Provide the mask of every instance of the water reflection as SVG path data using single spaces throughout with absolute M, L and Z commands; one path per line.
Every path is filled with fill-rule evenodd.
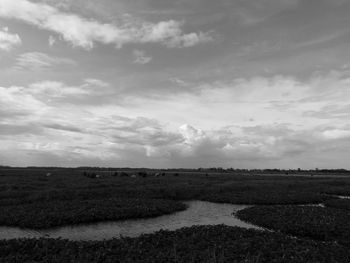
M 346 196 L 339 195 L 335 196 L 341 199 L 350 199 L 350 196 Z
M 233 214 L 238 211 L 247 207 L 243 205 L 222 204 L 200 201 L 190 201 L 185 203 L 189 206 L 187 210 L 154 218 L 130 220 L 96 223 L 87 225 L 71 226 L 42 231 L 29 230 L 10 227 L 0 227 L 0 238 L 6 239 L 17 238 L 37 238 L 41 237 L 60 238 L 75 240 L 99 240 L 115 238 L 122 236 L 135 237 L 145 233 L 151 233 L 161 229 L 174 230 L 195 225 L 206 225 L 223 224 L 231 226 L 237 226 L 247 228 L 260 228 L 244 222 L 234 217 Z

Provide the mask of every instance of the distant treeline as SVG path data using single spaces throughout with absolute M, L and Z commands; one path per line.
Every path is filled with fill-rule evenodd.
M 267 174 L 301 174 L 305 173 L 312 174 L 350 174 L 350 170 L 344 169 L 300 169 L 302 168 L 294 169 L 249 169 L 227 168 L 218 167 L 204 168 L 191 169 L 187 168 L 171 168 L 165 169 L 143 168 L 117 167 L 92 167 L 88 166 L 74 167 L 56 167 L 52 166 L 48 167 L 39 167 L 35 166 L 21 167 L 1 166 L 0 164 L 0 169 L 12 169 L 45 170 L 59 170 L 92 171 L 130 171 L 137 172 L 141 171 L 154 172 L 171 172 L 190 173 L 197 172 L 220 173 L 244 173 Z

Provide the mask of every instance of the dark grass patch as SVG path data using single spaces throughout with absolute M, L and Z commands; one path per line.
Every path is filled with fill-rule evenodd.
M 243 204 L 258 205 L 262 204 L 266 205 L 287 204 L 315 204 L 323 202 L 328 199 L 333 198 L 328 196 L 317 193 L 309 192 L 304 192 L 288 191 L 288 188 L 283 191 L 279 189 L 275 189 L 257 189 L 242 191 L 223 191 L 204 194 L 203 200 L 214 202 L 223 203 Z
M 278 233 L 273 233 L 243 229 L 241 228 L 218 225 L 216 226 L 196 226 L 175 231 L 160 231 L 154 234 L 143 235 L 137 238 L 125 238 L 106 241 L 80 242 L 52 239 L 28 239 L 0 241 L 0 262 L 7 262 L 112 262 L 116 263 L 121 262 L 159 263 L 170 262 L 196 262 L 201 263 L 210 262 L 221 263 L 225 262 L 248 263 L 271 263 L 275 262 L 296 263 L 314 262 L 325 263 L 350 262 L 350 250 L 334 243 L 326 243 L 290 238 Z
M 350 210 L 350 199 L 332 199 L 324 202 L 324 205 L 328 207 L 338 208 L 339 209 Z
M 236 196 L 236 198 L 247 199 L 257 193 L 259 202 L 269 202 L 276 203 L 276 199 L 282 199 L 281 194 L 286 193 L 291 197 L 287 198 L 300 202 L 297 198 L 297 193 L 302 193 L 302 198 L 320 199 L 319 194 L 327 191 L 344 193 L 350 189 L 350 178 L 318 178 L 271 176 L 261 176 L 232 174 L 211 174 L 207 176 L 193 172 L 184 174 L 178 177 L 173 176 L 140 178 L 118 177 L 106 175 L 99 179 L 91 179 L 82 175 L 82 171 L 71 169 L 61 169 L 33 170 L 23 169 L 0 171 L 5 176 L 0 178 L 0 200 L 9 198 L 18 199 L 18 203 L 41 199 L 52 200 L 88 199 L 118 197 L 141 197 L 182 200 L 186 200 L 200 197 L 205 198 L 218 199 L 222 192 L 229 197 Z M 275 194 L 274 198 L 268 197 L 269 192 Z M 45 176 L 49 171 L 53 175 L 49 177 Z
M 321 241 L 336 241 L 343 245 L 350 247 L 350 211 L 343 210 L 332 208 L 327 208 L 308 206 L 256 206 L 236 212 L 236 215 L 239 219 L 270 229 L 294 236 L 301 237 L 305 237 Z
M 323 190 L 322 192 L 325 194 L 336 196 L 350 196 L 350 185 L 346 182 L 338 182 L 340 183 L 344 183 L 341 185 L 331 186 Z
M 82 200 L 60 201 L 40 202 L 20 205 L 4 206 L 0 208 L 0 225 L 9 226 L 16 226 L 26 228 L 40 229 L 68 225 L 125 219 L 153 217 L 171 213 L 183 210 L 188 207 L 184 204 L 179 202 L 166 200 L 140 199 L 123 199 Z

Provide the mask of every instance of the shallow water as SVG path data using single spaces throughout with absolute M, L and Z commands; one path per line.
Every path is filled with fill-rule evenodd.
M 195 225 L 207 225 L 224 224 L 230 226 L 237 226 L 247 228 L 261 229 L 259 227 L 246 223 L 236 218 L 233 214 L 239 210 L 249 207 L 244 205 L 222 204 L 200 201 L 190 201 L 185 203 L 189 206 L 187 210 L 168 215 L 145 219 L 138 219 L 110 222 L 104 222 L 85 225 L 69 226 L 48 230 L 42 230 L 38 231 L 34 230 L 22 229 L 11 227 L 0 227 L 0 238 L 4 239 L 21 238 L 37 238 L 41 237 L 56 238 L 60 238 L 74 240 L 99 240 L 117 238 L 121 236 L 135 237 L 145 233 L 152 233 L 161 229 L 168 230 L 175 230 L 184 227 L 189 227 Z
M 305 206 L 320 207 L 325 208 L 325 205 L 323 203 L 319 203 L 317 204 L 308 204 L 298 205 L 301 206 Z
M 346 196 L 339 195 L 335 196 L 341 199 L 350 199 L 350 196 Z
M 328 196 L 341 199 L 350 199 L 350 196 L 340 195 L 328 194 Z

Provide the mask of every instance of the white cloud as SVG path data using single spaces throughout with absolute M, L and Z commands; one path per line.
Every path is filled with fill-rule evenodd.
M 180 134 L 185 138 L 185 142 L 188 144 L 191 144 L 197 141 L 201 140 L 205 138 L 205 133 L 200 129 L 196 129 L 190 125 L 189 124 L 185 124 L 179 127 L 179 129 Z
M 196 89 L 196 93 L 184 92 L 155 97 L 136 96 L 136 94 L 116 93 L 112 86 L 102 80 L 90 78 L 86 79 L 80 85 L 68 85 L 62 82 L 48 81 L 37 82 L 24 87 L 0 88 L 0 144 L 7 146 L 7 151 L 12 153 L 23 149 L 39 156 L 43 160 L 41 153 L 59 155 L 62 162 L 68 163 L 71 159 L 77 165 L 94 160 L 106 164 L 119 164 L 138 166 L 176 167 L 225 166 L 248 167 L 320 167 L 324 164 L 348 165 L 345 157 L 349 154 L 350 138 L 348 119 L 326 118 L 320 119 L 316 116 L 303 116 L 309 110 L 322 110 L 325 105 L 347 105 L 350 96 L 348 89 L 349 77 L 344 73 L 317 74 L 308 80 L 300 81 L 287 77 L 241 79 L 230 82 L 201 85 Z M 304 163 L 305 158 L 310 162 Z
M 90 93 L 82 87 L 66 86 L 64 83 L 55 81 L 44 81 L 42 82 L 34 83 L 30 85 L 29 86 L 24 92 L 26 92 L 35 96 L 44 96 L 50 98 L 60 98 L 70 96 L 85 95 Z
M 171 82 L 180 87 L 189 87 L 190 85 L 190 83 L 188 83 L 185 81 L 181 79 L 176 77 L 173 77 L 169 79 Z
M 44 81 L 38 82 L 28 85 L 28 87 L 22 89 L 22 93 L 32 95 L 36 99 L 40 101 L 52 104 L 60 105 L 75 104 L 79 105 L 84 104 L 99 104 L 98 97 L 101 96 L 108 98 L 114 91 L 109 84 L 101 80 L 95 79 L 85 79 L 82 85 L 66 85 L 65 83 L 57 81 Z
M 350 138 L 350 130 L 342 129 L 328 129 L 324 131 L 323 130 L 322 135 L 323 135 L 325 139 L 337 139 Z
M 63 58 L 51 56 L 45 53 L 37 52 L 27 52 L 29 53 L 24 53 L 20 55 L 16 58 L 16 62 L 14 66 L 15 69 L 24 70 L 46 70 L 56 66 L 74 66 L 77 64 L 74 60 L 67 58 Z
M 73 117 L 77 112 L 81 112 L 80 107 L 84 110 L 83 105 L 88 105 L 99 104 L 100 102 L 95 100 L 103 94 L 106 98 L 107 97 L 114 92 L 109 85 L 109 84 L 97 79 L 87 79 L 80 85 L 72 85 L 70 86 L 58 81 L 43 81 L 30 84 L 26 87 L 20 86 L 0 87 L 0 117 L 12 118 L 16 123 L 15 117 L 25 117 L 27 121 L 37 118 L 41 113 L 45 113 L 48 109 L 52 110 L 52 113 L 59 116 L 64 116 L 64 114 L 60 115 L 60 112 L 65 111 L 71 116 L 67 119 L 72 118 L 70 111 L 74 112 Z M 40 117 L 44 122 L 46 118 Z M 48 116 L 47 120 L 52 120 Z M 75 111 L 71 109 L 75 107 Z
M 85 84 L 82 86 L 94 86 L 102 88 L 106 88 L 110 86 L 110 84 L 106 82 L 99 79 L 88 78 L 84 80 Z
M 54 36 L 50 35 L 48 41 L 50 47 L 52 47 L 56 42 L 56 38 Z
M 140 50 L 134 50 L 133 53 L 134 59 L 133 63 L 138 64 L 139 64 L 143 65 L 148 63 L 151 62 L 152 58 L 152 57 L 146 55 L 145 52 L 146 51 Z
M 141 38 L 141 42 L 163 42 L 166 46 L 171 48 L 176 47 L 189 47 L 194 46 L 200 43 L 204 43 L 213 41 L 212 36 L 208 33 L 198 32 L 200 33 L 195 33 L 183 34 L 181 27 L 183 26 L 184 22 L 174 21 L 173 19 L 168 21 L 163 21 L 156 24 L 144 23 L 142 31 L 143 31 Z
M 26 0 L 2 0 L 0 3 L 0 17 L 7 18 L 17 19 L 44 29 L 60 34 L 64 40 L 68 41 L 74 46 L 79 46 L 90 50 L 96 42 L 107 44 L 115 44 L 118 48 L 128 43 L 161 43 L 169 48 L 178 47 L 188 47 L 196 45 L 200 43 L 213 41 L 213 38 L 207 33 L 193 33 L 185 34 L 182 29 L 183 23 L 174 20 L 162 21 L 158 23 L 142 22 L 132 19 L 120 25 L 113 24 L 101 23 L 95 20 L 84 18 L 72 13 L 62 12 L 55 7 L 42 3 L 36 3 Z
M 21 39 L 18 34 L 11 34 L 6 26 L 5 28 L 0 29 L 0 50 L 9 51 L 18 46 L 22 43 Z

